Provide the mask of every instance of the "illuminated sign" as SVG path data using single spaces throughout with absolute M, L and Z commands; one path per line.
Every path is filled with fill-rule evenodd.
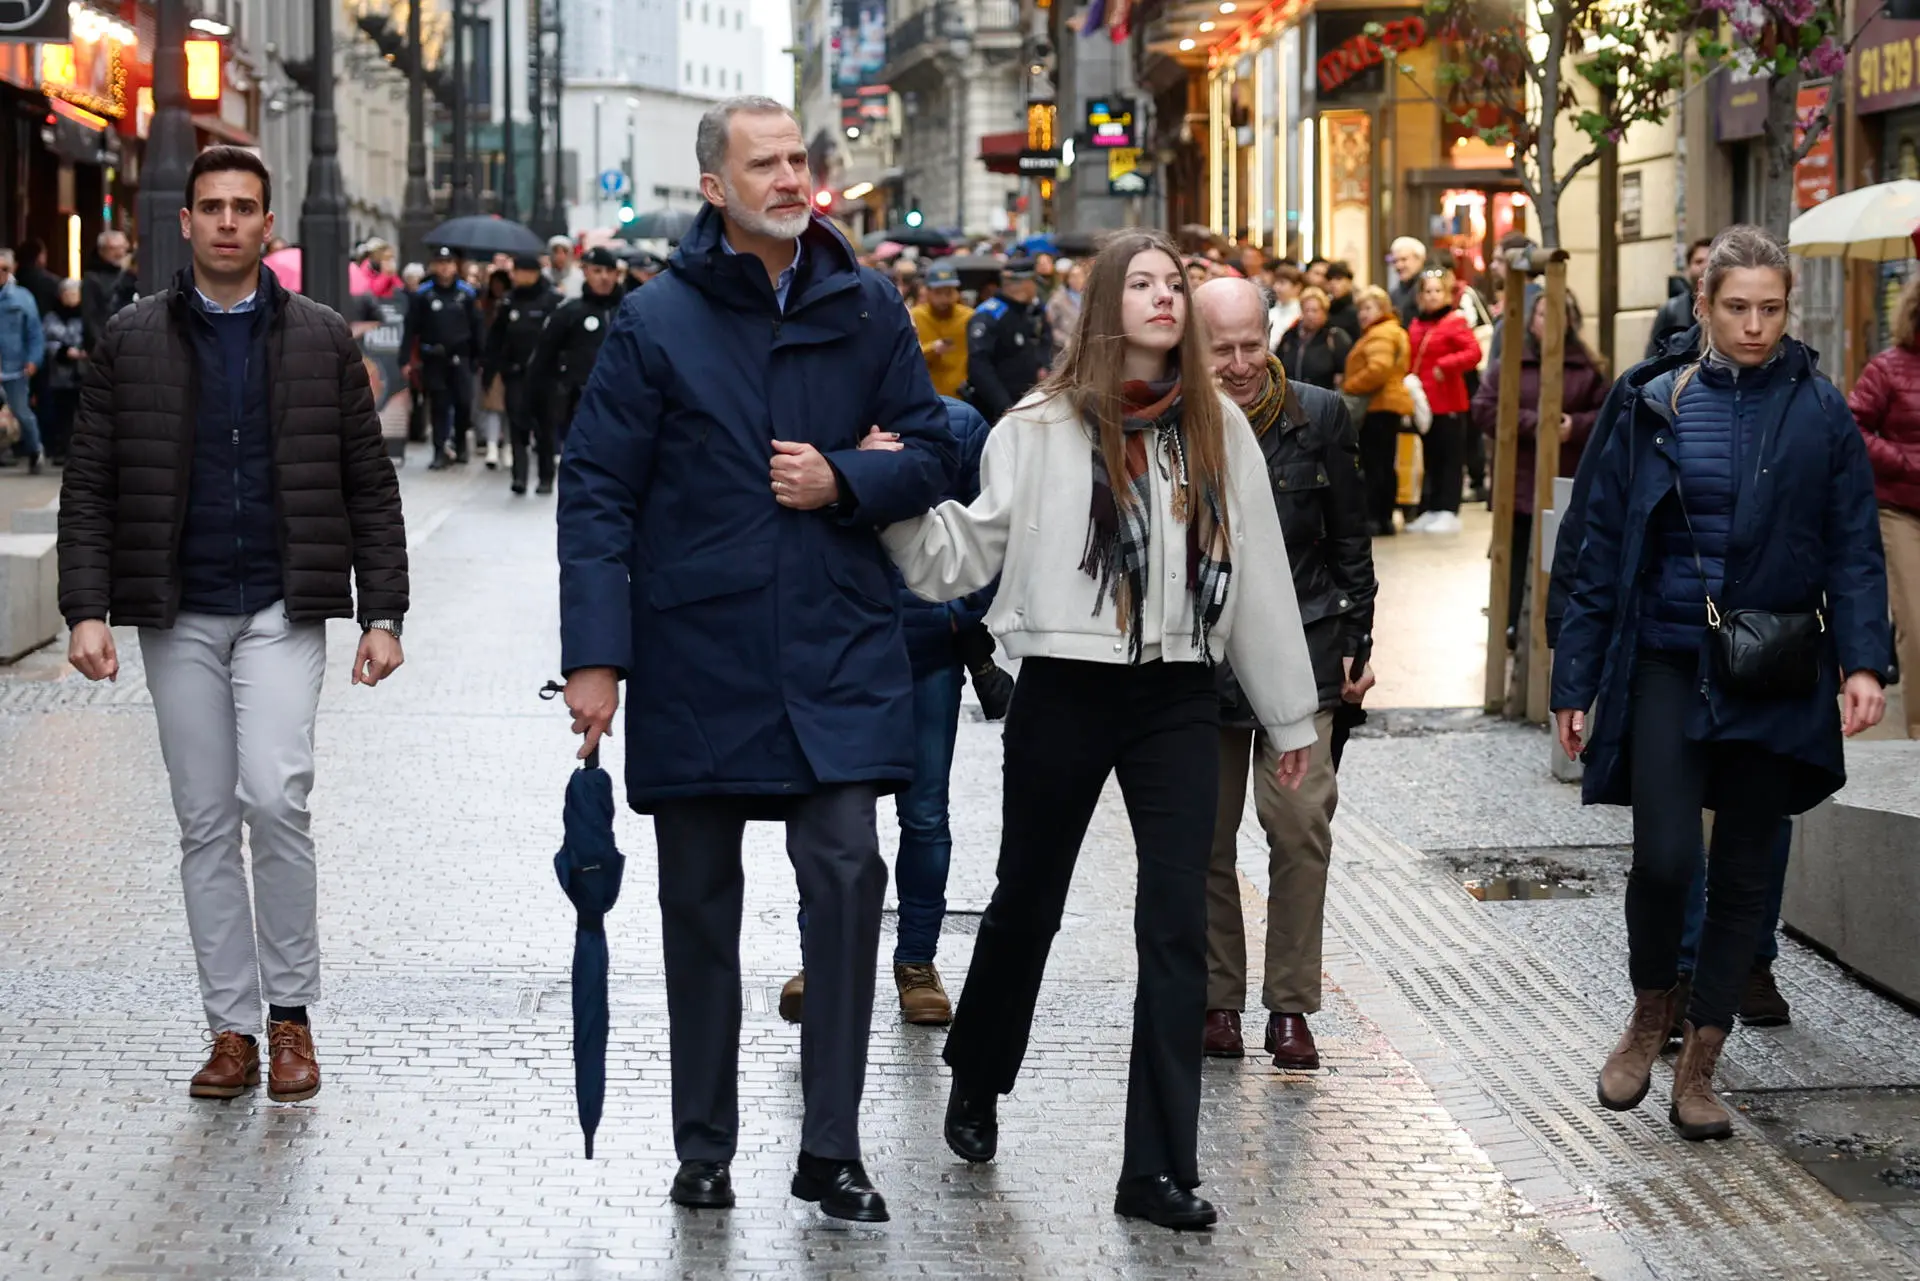
M 1135 126 L 1134 101 L 1130 98 L 1089 99 L 1086 119 L 1089 138 L 1092 146 L 1099 148 L 1129 148 L 1137 145 Z
M 1323 95 L 1338 89 L 1363 73 L 1384 63 L 1386 50 L 1404 52 L 1424 45 L 1428 35 L 1426 24 L 1419 16 L 1408 16 L 1380 23 L 1368 22 L 1367 26 L 1378 26 L 1381 32 L 1377 37 L 1364 30 L 1338 44 L 1319 59 L 1316 67 L 1319 86 Z
M 1027 128 L 1026 145 L 1018 159 L 1018 171 L 1024 175 L 1051 177 L 1059 172 L 1061 157 L 1057 129 L 1058 113 L 1057 104 L 1051 101 L 1032 101 L 1027 105 Z
M 186 82 L 188 99 L 197 102 L 216 102 L 221 96 L 221 75 L 224 50 L 219 40 L 186 40 L 184 44 L 187 71 Z
M 76 38 L 67 44 L 43 44 L 40 49 L 41 90 L 50 98 L 62 100 L 98 116 L 119 120 L 126 114 L 126 71 L 118 44 L 111 40 L 93 40 Z

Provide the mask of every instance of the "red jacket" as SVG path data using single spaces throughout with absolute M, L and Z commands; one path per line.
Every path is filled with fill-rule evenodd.
M 1481 364 L 1482 352 L 1470 326 L 1457 309 L 1448 309 L 1436 320 L 1423 315 L 1416 316 L 1409 331 L 1413 371 L 1421 377 L 1432 412 L 1436 415 L 1466 413 L 1471 405 L 1465 375 Z
M 1864 436 L 1874 475 L 1878 503 L 1920 515 L 1920 352 L 1910 348 L 1892 348 L 1879 353 L 1868 362 L 1849 396 L 1849 405 Z

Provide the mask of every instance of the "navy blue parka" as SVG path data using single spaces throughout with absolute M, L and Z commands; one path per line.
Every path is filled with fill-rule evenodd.
M 945 408 L 933 390 L 910 319 L 890 281 L 857 263 L 853 250 L 830 224 L 816 217 L 803 235 L 804 252 L 783 313 L 760 259 L 723 253 L 721 215 L 704 205 L 666 272 L 622 303 L 573 420 L 559 475 L 562 670 L 609 666 L 626 679 L 628 801 L 644 813 L 666 798 L 725 795 L 778 798 L 806 793 L 821 784 L 872 781 L 894 791 L 913 775 L 911 670 L 878 527 L 923 513 L 950 487 L 956 459 Z M 838 472 L 849 506 L 797 512 L 774 501 L 769 472 L 773 439 L 812 443 Z M 858 441 L 875 424 L 901 434 L 901 451 L 859 451 Z
M 955 644 L 958 634 L 981 622 L 992 602 L 998 583 L 954 601 L 928 602 L 909 589 L 897 568 L 889 563 L 914 677 L 962 664 Z M 955 481 L 941 497 L 969 505 L 978 495 L 980 461 L 991 426 L 977 409 L 956 398 L 942 398 L 957 451 Z
M 1703 642 L 1700 672 L 1705 695 L 1689 718 L 1686 735 L 1695 741 L 1751 743 L 1785 762 L 1775 800 L 1784 814 L 1802 813 L 1845 784 L 1845 766 L 1837 697 L 1843 672 L 1887 673 L 1891 662 L 1885 566 L 1866 451 L 1845 400 L 1817 369 L 1812 351 L 1787 338 L 1780 375 L 1768 381 L 1756 431 L 1757 449 L 1740 469 L 1721 610 L 1824 611 L 1828 657 L 1816 691 L 1802 699 L 1747 699 L 1722 688 Z M 1582 791 L 1587 804 L 1631 804 L 1629 701 L 1644 577 L 1655 549 L 1649 535 L 1656 509 L 1675 488 L 1673 389 L 1685 361 L 1663 360 L 1636 367 L 1615 391 L 1611 431 L 1594 463 L 1570 568 L 1556 555 L 1556 577 L 1565 577 L 1565 607 L 1555 652 L 1551 702 L 1555 709 L 1594 709 Z

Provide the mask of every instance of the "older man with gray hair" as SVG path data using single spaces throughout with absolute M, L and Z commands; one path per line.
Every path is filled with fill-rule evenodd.
M 1340 396 L 1328 390 L 1292 382 L 1267 347 L 1267 309 L 1260 289 L 1247 280 L 1228 278 L 1205 282 L 1192 297 L 1210 338 L 1213 373 L 1222 390 L 1247 414 L 1266 459 L 1320 698 L 1318 733 L 1306 778 L 1296 791 L 1275 785 L 1278 754 L 1264 738 L 1229 667 L 1219 668 L 1221 703 L 1220 797 L 1208 881 L 1208 1006 L 1204 1051 L 1213 1057 L 1240 1057 L 1244 1052 L 1240 1022 L 1247 993 L 1246 943 L 1236 868 L 1237 843 L 1252 761 L 1257 815 L 1269 845 L 1269 889 L 1262 1001 L 1268 1012 L 1265 1049 L 1282 1070 L 1315 1070 L 1320 1062 L 1306 1017 L 1321 1008 L 1323 913 L 1332 842 L 1331 825 L 1338 798 L 1336 717 L 1343 706 L 1356 709 L 1374 680 L 1368 669 L 1376 585 L 1356 432 Z
M 812 207 L 806 143 L 790 110 L 762 96 L 720 102 L 702 118 L 695 143 L 705 203 L 663 274 L 620 306 L 572 422 L 560 475 L 561 643 L 567 702 L 589 752 L 609 730 L 627 680 L 626 777 L 630 805 L 654 818 L 670 1032 L 674 1137 L 681 1164 L 670 1195 L 682 1207 L 725 1208 L 735 1203 L 729 1167 L 737 1146 L 744 826 L 751 821 L 781 822 L 807 914 L 800 1074 L 805 1107 L 793 1194 L 842 1220 L 885 1221 L 888 1207 L 863 1170 L 858 1133 L 887 870 L 878 852 L 876 801 L 911 782 L 915 762 L 913 680 L 878 528 L 925 512 L 949 487 L 957 453 L 910 319 L 895 290 Z M 900 449 L 859 449 L 874 424 L 897 434 Z
M 1428 248 L 1422 241 L 1410 236 L 1400 236 L 1391 242 L 1389 256 L 1395 279 L 1389 286 L 1389 294 L 1402 325 L 1408 326 L 1417 312 L 1419 279 L 1428 259 Z

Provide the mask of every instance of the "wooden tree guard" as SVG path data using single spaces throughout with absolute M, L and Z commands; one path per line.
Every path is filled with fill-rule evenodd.
M 1535 446 L 1536 456 L 1534 514 L 1531 543 L 1530 606 L 1526 653 L 1526 719 L 1543 724 L 1549 717 L 1551 657 L 1548 645 L 1546 619 L 1551 566 L 1544 557 L 1545 514 L 1554 504 L 1554 481 L 1559 473 L 1561 442 L 1559 427 L 1563 411 L 1566 325 L 1566 255 L 1562 253 L 1547 265 L 1544 307 L 1540 388 Z
M 1527 277 L 1524 252 L 1509 254 L 1502 314 L 1502 349 L 1497 422 L 1490 496 L 1493 516 L 1484 707 L 1488 714 L 1500 714 L 1505 711 L 1508 658 L 1506 638 L 1516 475 L 1516 451 L 1521 364 L 1518 358 L 1525 340 L 1524 302 Z

